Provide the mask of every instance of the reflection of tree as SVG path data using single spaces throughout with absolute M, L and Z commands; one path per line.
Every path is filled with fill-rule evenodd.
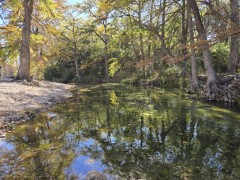
M 195 177 L 195 173 L 199 174 L 199 177 L 204 177 L 204 172 L 209 171 L 208 167 L 204 168 L 202 162 L 206 153 L 206 149 L 211 148 L 211 143 L 215 140 L 210 140 L 209 131 L 210 127 L 207 127 L 202 120 L 203 117 L 195 112 L 196 104 L 194 101 L 189 105 L 176 98 L 175 100 L 169 99 L 171 100 L 164 99 L 160 102 L 155 99 L 159 98 L 147 91 L 148 95 L 153 97 L 150 102 L 145 97 L 140 100 L 132 102 L 130 97 L 131 103 L 130 108 L 126 103 L 125 99 L 123 103 L 120 96 L 118 103 L 119 103 L 118 107 L 111 106 L 110 114 L 108 110 L 107 116 L 111 115 L 111 136 L 112 136 L 119 140 L 115 143 L 107 142 L 98 137 L 95 137 L 101 145 L 104 153 L 104 162 L 108 162 L 108 166 L 113 168 L 115 173 L 119 172 L 126 176 L 132 172 L 135 172 L 136 179 L 139 175 L 139 172 L 145 172 L 140 176 L 151 176 L 154 174 L 159 177 L 184 177 L 190 176 Z M 154 103 L 153 107 L 158 109 L 158 112 L 162 118 L 150 118 L 145 119 L 135 112 L 139 112 L 139 107 L 144 108 L 150 106 L 146 102 Z M 172 174 L 172 172 L 178 172 L 176 175 Z M 119 108 L 123 104 L 123 109 Z M 122 110 L 126 114 L 121 114 Z M 139 130 L 134 127 L 140 127 Z M 100 129 L 99 131 L 104 131 L 104 129 Z M 139 121 L 139 125 L 135 123 Z M 212 126 L 210 122 L 207 123 Z M 201 173 L 199 169 L 202 169 Z
M 37 179 L 59 178 L 64 177 L 63 171 L 66 166 L 71 162 L 72 158 L 69 152 L 68 157 L 59 157 L 60 153 L 65 150 L 64 143 L 64 137 L 66 129 L 66 124 L 55 124 L 56 122 L 52 121 L 46 116 L 44 114 L 39 116 L 34 121 L 27 125 L 24 125 L 18 129 L 16 131 L 13 135 L 9 137 L 9 140 L 15 144 L 15 150 L 14 155 L 10 152 L 4 156 L 11 156 L 15 157 L 11 159 L 10 158 L 8 164 L 12 164 L 10 168 L 12 173 L 8 173 L 4 178 L 11 178 L 20 176 L 21 177 Z M 59 127 L 62 125 L 64 127 Z M 41 120 L 41 123 L 38 121 Z
M 236 129 L 230 121 L 218 121 L 206 110 L 203 112 L 198 111 L 198 103 L 195 101 L 190 102 L 184 101 L 172 94 L 168 97 L 167 92 L 159 92 L 150 88 L 146 91 L 137 89 L 137 91 L 129 89 L 128 94 L 121 90 L 96 89 L 78 96 L 76 100 L 61 106 L 55 111 L 59 113 L 59 118 L 53 120 L 42 117 L 31 124 L 18 130 L 10 139 L 16 146 L 16 155 L 25 158 L 19 164 L 19 169 L 12 165 L 12 171 L 20 172 L 20 168 L 24 167 L 30 170 L 21 172 L 25 176 L 32 174 L 36 177 L 41 175 L 47 177 L 64 177 L 64 170 L 71 172 L 70 165 L 73 159 L 78 156 L 84 155 L 100 161 L 106 166 L 109 173 L 117 174 L 126 179 L 131 178 L 135 179 L 139 178 L 152 179 L 201 179 L 220 176 L 227 177 L 236 177 L 232 172 L 232 167 L 240 168 L 238 162 L 236 162 L 240 155 L 240 135 L 236 134 Z M 11 153 L 8 157 L 14 157 L 15 153 Z M 88 140 L 91 140 L 92 144 L 87 144 Z M 38 168 L 39 172 L 35 172 Z
M 141 120 L 140 131 L 140 139 L 141 143 L 140 141 L 140 146 L 143 147 L 143 140 L 144 136 L 143 138 L 144 134 L 143 130 L 144 124 L 144 118 L 145 117 L 141 116 Z

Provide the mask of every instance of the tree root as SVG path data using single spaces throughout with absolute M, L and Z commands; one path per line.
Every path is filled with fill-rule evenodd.
M 38 81 L 32 80 L 29 82 L 25 79 L 22 81 L 23 84 L 29 86 L 33 86 L 40 87 L 40 83 Z
M 240 79 L 234 79 L 229 85 L 225 84 L 222 85 L 222 84 L 214 82 L 210 82 L 205 88 L 204 93 L 204 98 L 208 100 L 215 101 L 221 101 L 228 102 L 232 103 L 239 102 L 240 98 Z
M 198 93 L 200 88 L 198 84 L 195 84 L 191 83 L 187 89 L 187 93 L 190 94 L 194 94 Z

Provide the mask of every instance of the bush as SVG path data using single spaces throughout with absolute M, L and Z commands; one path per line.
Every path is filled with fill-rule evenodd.
M 73 69 L 66 64 L 60 65 L 61 64 L 56 64 L 56 65 L 48 67 L 46 69 L 44 73 L 44 76 L 46 80 L 51 81 L 61 82 L 66 83 L 70 82 L 74 79 L 75 75 L 75 73 L 74 69 Z
M 217 73 L 225 73 L 227 69 L 228 62 L 229 50 L 229 46 L 227 42 L 223 42 L 223 43 L 218 44 L 212 47 L 211 50 L 212 55 L 213 65 Z
M 57 79 L 61 77 L 61 73 L 59 67 L 55 66 L 49 66 L 51 67 L 47 67 L 44 73 L 44 77 L 46 80 L 53 81 L 55 79 Z

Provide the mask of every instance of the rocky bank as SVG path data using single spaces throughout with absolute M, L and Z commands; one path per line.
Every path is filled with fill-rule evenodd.
M 23 81 L 13 81 L 4 79 L 0 81 L 0 136 L 3 136 L 4 132 L 12 129 L 14 125 L 28 121 L 34 117 L 36 113 L 38 113 L 47 109 L 53 105 L 62 101 L 65 99 L 72 97 L 72 91 L 75 87 L 75 85 L 70 85 L 58 83 L 49 82 L 45 81 L 36 81 L 34 85 L 30 85 Z

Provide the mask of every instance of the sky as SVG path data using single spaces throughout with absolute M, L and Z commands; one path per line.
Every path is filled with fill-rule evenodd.
M 78 2 L 82 2 L 82 0 L 68 0 L 68 3 L 73 4 L 77 3 Z

